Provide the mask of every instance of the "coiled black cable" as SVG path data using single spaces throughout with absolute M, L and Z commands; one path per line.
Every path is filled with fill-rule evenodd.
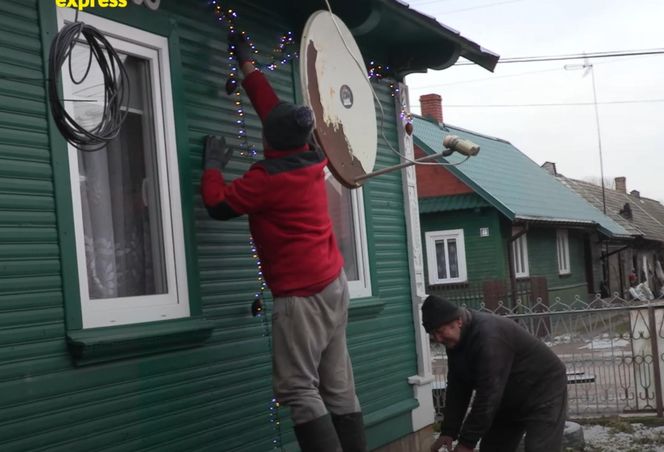
M 83 151 L 95 151 L 104 148 L 108 142 L 117 137 L 128 111 L 130 89 L 128 74 L 120 57 L 105 37 L 95 28 L 80 21 L 67 25 L 60 30 L 51 43 L 49 58 L 49 97 L 51 109 L 56 125 L 65 139 L 74 146 Z M 69 76 L 74 84 L 79 85 L 85 80 L 91 68 L 93 55 L 102 73 L 104 85 L 104 94 L 102 114 L 100 121 L 94 128 L 87 129 L 80 125 L 66 110 L 58 90 L 62 65 L 69 57 Z M 89 60 L 85 72 L 79 80 L 74 79 L 71 57 L 73 50 L 81 35 L 90 48 Z

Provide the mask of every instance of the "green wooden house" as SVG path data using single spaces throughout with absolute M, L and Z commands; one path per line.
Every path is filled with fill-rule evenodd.
M 259 263 L 252 249 L 246 218 L 220 223 L 209 218 L 198 195 L 202 149 L 206 134 L 222 135 L 246 145 L 225 170 L 230 179 L 240 176 L 253 161 L 252 148 L 261 149 L 260 123 L 244 95 L 226 95 L 225 84 L 230 70 L 224 22 L 215 14 L 215 6 L 236 9 L 238 28 L 250 31 L 263 65 L 276 64 L 268 76 L 283 99 L 300 100 L 298 65 L 287 42 L 301 32 L 306 19 L 322 2 L 169 0 L 90 1 L 0 0 L 0 221 L 0 451 L 259 451 L 296 449 L 286 410 L 272 400 L 269 317 L 253 317 L 249 307 L 262 291 Z M 351 292 L 349 343 L 371 448 L 402 443 L 402 450 L 419 450 L 420 438 L 430 438 L 433 415 L 427 342 L 416 313 L 424 291 L 413 168 L 372 179 L 352 193 L 329 178 L 329 198 L 338 238 L 344 251 Z M 367 61 L 374 60 L 391 68 L 384 79 L 373 83 L 385 115 L 383 132 L 391 144 L 379 137 L 377 168 L 399 163 L 390 146 L 412 155 L 412 140 L 403 131 L 407 94 L 402 78 L 409 72 L 448 67 L 461 56 L 492 69 L 498 57 L 397 0 L 332 0 L 331 7 L 353 31 Z M 125 62 L 132 88 L 127 118 L 118 138 L 99 152 L 80 152 L 68 145 L 56 127 L 48 104 L 49 48 L 60 27 L 78 19 L 102 31 Z M 62 75 L 62 94 L 80 121 L 99 119 L 98 95 L 104 82 L 94 68 L 81 85 Z M 84 48 L 77 46 L 71 55 L 73 77 L 82 78 L 89 58 Z M 57 5 L 79 5 L 80 13 Z M 269 291 L 264 293 L 269 314 Z
M 514 308 L 516 303 L 533 306 L 540 298 L 544 304 L 556 302 L 573 303 L 576 298 L 586 301 L 589 295 L 598 291 L 600 281 L 597 271 L 600 243 L 606 241 L 623 241 L 631 238 L 627 231 L 561 183 L 507 141 L 443 124 L 439 96 L 428 95 L 422 97 L 422 112 L 428 118 L 416 117 L 414 121 L 414 137 L 417 157 L 443 151 L 443 138 L 451 133 L 480 145 L 480 154 L 463 162 L 458 153 L 447 158 L 443 162 L 459 165 L 451 166 L 436 165 L 418 166 L 417 172 L 423 248 L 425 249 L 427 290 L 476 308 L 484 304 L 491 309 Z

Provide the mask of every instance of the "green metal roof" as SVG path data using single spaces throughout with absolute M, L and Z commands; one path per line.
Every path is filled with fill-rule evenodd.
M 427 155 L 443 151 L 443 138 L 449 134 L 468 139 L 479 145 L 481 149 L 480 153 L 459 165 L 446 167 L 453 174 L 461 180 L 512 221 L 540 221 L 557 223 L 597 225 L 600 231 L 609 237 L 629 237 L 630 235 L 624 228 L 598 210 L 573 191 L 566 187 L 533 161 L 507 141 L 481 135 L 457 127 L 443 126 L 419 117 L 414 117 L 414 141 Z M 441 162 L 460 163 L 464 158 L 455 153 Z
M 439 196 L 419 199 L 419 207 L 420 213 L 427 213 L 462 210 L 490 206 L 490 204 L 485 201 L 478 195 L 474 193 L 468 193 L 464 194 L 447 196 Z

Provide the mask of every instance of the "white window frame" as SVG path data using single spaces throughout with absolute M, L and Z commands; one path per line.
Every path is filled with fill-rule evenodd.
M 353 229 L 355 236 L 355 255 L 357 256 L 358 280 L 348 280 L 350 298 L 360 298 L 372 296 L 370 265 L 366 227 L 366 221 L 365 217 L 363 188 L 358 188 L 350 190 L 335 180 L 342 191 L 348 190 L 350 194 L 353 220 Z M 325 167 L 325 179 L 335 176 Z M 333 223 L 336 220 L 332 218 Z
M 429 280 L 430 285 L 441 284 L 463 283 L 468 281 L 465 247 L 464 229 L 455 229 L 453 230 L 433 231 L 425 233 L 425 237 L 427 257 L 427 264 Z M 459 276 L 455 278 L 448 277 L 446 278 L 439 278 L 438 273 L 438 266 L 436 248 L 436 243 L 441 240 L 445 241 L 446 256 L 448 256 L 447 249 L 447 240 L 456 238 L 457 248 L 457 255 L 459 270 Z M 447 274 L 450 275 L 449 266 L 449 259 L 446 259 L 447 269 Z
M 558 229 L 556 232 L 556 243 L 558 267 L 558 271 L 559 275 L 567 275 L 571 273 L 570 259 L 569 248 L 569 235 L 567 229 Z
M 513 267 L 516 278 L 525 278 L 529 277 L 529 262 L 528 255 L 527 234 L 524 233 L 515 240 L 512 241 L 513 263 Z
M 361 187 L 356 189 L 350 190 L 353 213 L 353 219 L 355 235 L 356 251 L 358 258 L 358 269 L 359 279 L 348 282 L 351 298 L 370 297 L 372 293 L 370 271 L 370 266 L 367 240 L 363 190 Z
M 175 130 L 168 44 L 167 38 L 80 11 L 79 19 L 103 32 L 113 47 L 120 52 L 130 54 L 147 60 L 150 68 L 151 85 L 153 96 L 154 125 L 159 181 L 159 191 L 163 229 L 167 290 L 166 294 L 91 300 L 89 296 L 84 238 L 77 149 L 70 145 L 68 150 L 75 231 L 78 272 L 81 303 L 82 324 L 84 329 L 155 321 L 186 317 L 190 315 L 180 191 L 180 187 Z M 75 11 L 68 8 L 58 8 L 58 29 L 75 20 Z M 66 83 L 69 77 L 63 77 L 63 92 L 66 99 L 72 92 L 71 83 Z M 67 70 L 68 63 L 62 66 Z

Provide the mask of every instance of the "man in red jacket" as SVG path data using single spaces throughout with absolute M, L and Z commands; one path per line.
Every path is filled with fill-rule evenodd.
M 206 147 L 201 189 L 204 203 L 213 219 L 225 220 L 244 214 L 248 214 L 251 233 L 262 264 L 264 276 L 274 298 L 272 318 L 273 386 L 277 400 L 290 407 L 297 439 L 303 452 L 365 452 L 366 443 L 360 405 L 356 395 L 351 363 L 346 344 L 349 292 L 341 254 L 337 246 L 328 209 L 324 170 L 327 161 L 320 149 L 310 147 L 309 143 L 314 124 L 312 111 L 307 107 L 280 101 L 265 77 L 252 63 L 250 48 L 242 36 L 232 33 L 228 37 L 244 77 L 242 84 L 263 124 L 264 160 L 255 163 L 243 176 L 227 184 L 221 171 L 229 157 L 222 145 Z

